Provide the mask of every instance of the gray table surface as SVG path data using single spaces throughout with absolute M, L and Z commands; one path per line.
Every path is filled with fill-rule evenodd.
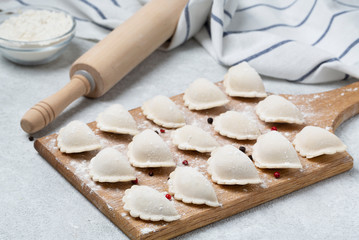
M 124 234 L 36 152 L 26 133 L 21 130 L 19 122 L 23 114 L 38 101 L 57 91 L 69 81 L 68 74 L 71 63 L 95 43 L 75 38 L 61 57 L 53 62 L 45 65 L 31 67 L 16 65 L 0 57 L 0 79 L 1 85 L 0 104 L 1 137 L 0 144 L 1 153 L 0 178 L 0 239 L 128 239 Z M 335 132 L 348 147 L 348 152 L 354 157 L 354 168 L 349 171 L 249 210 L 181 236 L 176 239 L 355 239 L 359 239 L 359 143 L 358 139 L 359 127 L 359 117 L 356 116 L 347 121 Z M 172 96 L 183 92 L 192 81 L 199 77 L 205 77 L 214 82 L 222 80 L 227 69 L 216 62 L 192 39 L 184 45 L 171 52 L 157 51 L 142 63 L 104 96 L 95 100 L 82 98 L 71 104 L 55 122 L 33 136 L 37 138 L 56 132 L 69 122 L 76 119 L 86 122 L 94 121 L 98 113 L 113 103 L 120 103 L 128 109 L 138 107 L 146 100 L 158 94 Z M 318 85 L 302 85 L 264 78 L 264 83 L 267 91 L 275 93 L 285 93 L 298 94 L 320 92 L 340 87 L 355 81 L 354 79 L 333 83 Z

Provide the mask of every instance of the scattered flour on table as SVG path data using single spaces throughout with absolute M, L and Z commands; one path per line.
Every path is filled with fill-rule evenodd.
M 69 224 L 72 225 L 70 226 L 76 229 L 80 228 L 78 227 L 80 226 L 74 225 L 74 224 L 70 222 Z

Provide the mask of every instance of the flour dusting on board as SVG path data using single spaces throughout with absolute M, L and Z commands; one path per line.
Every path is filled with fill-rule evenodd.
M 127 213 L 126 212 L 122 212 L 121 215 L 122 217 L 126 217 L 127 215 Z
M 141 229 L 141 234 L 143 234 L 144 235 L 149 233 L 152 232 L 157 231 L 155 229 L 147 227 Z
M 102 189 L 101 185 L 96 184 L 91 178 L 89 174 L 89 162 L 90 161 L 86 160 L 77 161 L 79 160 L 74 160 L 70 162 L 70 165 L 74 170 L 75 175 L 82 179 L 82 183 L 81 185 L 83 189 L 85 185 L 86 185 L 91 188 L 91 191 L 96 191 Z
M 56 138 L 52 138 L 54 139 L 50 139 L 47 143 L 47 147 L 52 151 L 54 151 L 58 150 Z M 49 139 L 48 137 L 47 139 Z

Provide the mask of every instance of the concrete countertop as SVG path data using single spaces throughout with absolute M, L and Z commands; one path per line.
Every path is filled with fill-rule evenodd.
M 69 81 L 68 74 L 71 63 L 95 43 L 75 38 L 61 57 L 53 62 L 45 65 L 28 67 L 14 64 L 0 56 L 1 107 L 0 116 L 2 136 L 0 142 L 1 155 L 0 176 L 0 239 L 88 239 L 128 239 L 124 234 L 36 152 L 26 133 L 21 130 L 19 122 L 23 114 L 38 101 L 57 91 Z M 350 119 L 337 129 L 336 133 L 348 147 L 348 152 L 354 159 L 354 169 L 231 217 L 181 236 L 176 239 L 346 239 L 359 239 L 359 145 L 359 116 Z M 78 119 L 84 122 L 94 121 L 98 113 L 113 103 L 120 103 L 128 109 L 138 107 L 146 100 L 158 94 L 172 96 L 183 92 L 192 81 L 199 77 L 204 77 L 214 82 L 221 80 L 228 69 L 216 63 L 193 39 L 171 52 L 155 52 L 105 95 L 95 100 L 82 98 L 70 105 L 55 122 L 33 136 L 37 138 L 56 132 L 70 121 Z M 267 92 L 297 94 L 320 92 L 340 87 L 356 81 L 354 79 L 333 83 L 317 85 L 303 85 L 263 78 Z

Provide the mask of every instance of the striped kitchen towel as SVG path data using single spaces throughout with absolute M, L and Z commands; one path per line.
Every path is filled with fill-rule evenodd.
M 353 0 L 210 0 L 190 0 L 183 11 L 169 49 L 173 49 L 193 37 L 221 64 L 231 66 L 246 61 L 260 73 L 269 77 L 303 83 L 319 83 L 346 79 L 351 76 L 359 79 L 359 0 Z M 77 37 L 94 40 L 100 40 L 112 29 L 123 22 L 148 1 L 144 0 L 54 0 L 50 1 L 42 0 L 1 0 L 0 8 L 17 7 L 21 5 L 50 5 L 66 10 L 76 17 L 78 25 Z

